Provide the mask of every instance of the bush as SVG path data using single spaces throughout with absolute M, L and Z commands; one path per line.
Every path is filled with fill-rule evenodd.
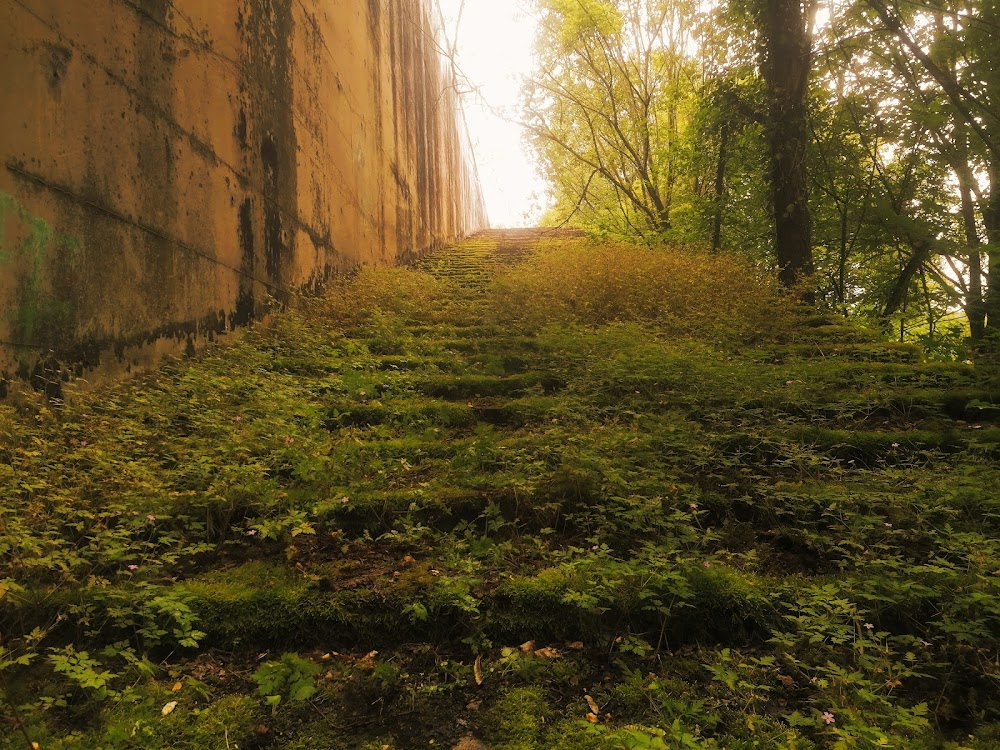
M 673 335 L 689 337 L 755 338 L 790 324 L 790 305 L 784 303 L 774 282 L 764 272 L 731 257 L 708 255 L 672 247 L 645 248 L 621 244 L 594 246 L 583 240 L 565 240 L 544 250 L 497 280 L 491 302 L 498 317 L 513 317 L 530 323 L 569 322 L 597 325 L 618 321 L 654 322 Z
M 304 304 L 345 325 L 365 322 L 381 314 L 404 317 L 431 316 L 443 307 L 447 309 L 447 302 L 454 297 L 453 291 L 448 283 L 427 273 L 405 268 L 377 268 L 363 267 L 349 281 L 320 300 L 303 300 Z

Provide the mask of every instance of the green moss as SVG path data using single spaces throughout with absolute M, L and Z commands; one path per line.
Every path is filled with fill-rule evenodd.
M 498 750 L 542 750 L 547 721 L 555 720 L 559 716 L 550 705 L 543 689 L 536 687 L 524 687 L 507 690 L 488 711 L 486 718 L 489 728 L 485 739 Z
M 558 376 L 546 373 L 522 373 L 501 378 L 485 375 L 443 376 L 429 377 L 417 385 L 418 389 L 430 396 L 452 399 L 463 399 L 502 396 L 513 397 L 522 396 L 534 390 L 549 392 L 561 389 L 563 384 Z
M 515 577 L 503 582 L 484 601 L 485 623 L 491 635 L 499 641 L 520 643 L 530 639 L 577 640 L 590 633 L 593 625 L 590 619 L 576 608 L 562 601 L 569 588 L 568 581 L 559 569 L 549 568 L 529 577 Z
M 358 404 L 354 403 L 343 403 L 330 407 L 325 425 L 329 428 L 342 427 L 369 427 L 377 425 L 396 425 L 406 427 L 437 426 L 452 428 L 470 427 L 476 423 L 477 417 L 467 405 L 443 401 L 415 400 L 397 400 L 390 406 L 379 403 Z
M 916 364 L 921 362 L 923 354 L 919 346 L 911 343 L 888 342 L 852 344 L 835 341 L 791 344 L 762 348 L 749 354 L 754 360 L 776 364 L 782 364 L 813 360 L 833 365 L 839 362 L 868 363 L 885 363 Z
M 842 323 L 810 327 L 806 330 L 804 337 L 816 341 L 834 341 L 840 343 L 873 343 L 878 341 L 881 337 L 877 332 L 865 329 L 855 325 Z
M 28 732 L 41 747 L 59 750 L 200 750 L 213 747 L 243 746 L 256 737 L 255 727 L 266 718 L 260 701 L 254 697 L 234 695 L 223 696 L 207 704 L 170 693 L 163 689 L 151 689 L 146 697 L 136 702 L 120 703 L 89 717 L 91 724 L 62 728 L 54 714 L 52 724 L 31 726 Z M 24 748 L 24 738 L 17 734 L 14 745 L 0 741 L 0 748 Z M 163 706 L 176 701 L 177 705 L 168 715 L 163 715 Z
M 223 573 L 212 574 L 184 583 L 183 590 L 191 595 L 191 606 L 199 618 L 199 627 L 206 632 L 208 643 L 243 648 L 256 644 L 275 646 L 293 644 L 317 644 L 329 639 L 334 642 L 355 642 L 395 633 L 403 621 L 402 604 L 389 588 L 362 588 L 322 592 L 316 579 L 307 579 L 293 568 L 259 563 L 251 563 Z
M 823 451 L 842 461 L 859 463 L 870 466 L 880 462 L 891 464 L 899 464 L 912 461 L 914 452 L 939 451 L 953 453 L 961 450 L 967 446 L 970 435 L 953 430 L 942 431 L 911 430 L 903 432 L 876 432 L 856 430 L 832 430 L 820 428 L 806 428 L 793 431 L 792 436 L 803 443 Z
M 593 326 L 499 318 L 490 241 L 426 261 L 447 286 L 408 271 L 366 272 L 359 286 L 285 314 L 227 347 L 52 410 L 40 402 L 0 416 L 0 575 L 28 588 L 6 592 L 0 614 L 6 648 L 34 649 L 32 627 L 50 625 L 31 668 L 7 672 L 20 697 L 69 690 L 68 709 L 32 713 L 29 722 L 44 747 L 223 747 L 227 738 L 246 747 L 447 747 L 467 730 L 498 748 L 615 748 L 662 742 L 749 747 L 764 730 L 769 738 L 786 736 L 792 711 L 806 718 L 793 740 L 801 747 L 828 739 L 818 711 L 833 706 L 865 731 L 884 731 L 897 746 L 919 746 L 898 726 L 921 726 L 912 706 L 928 702 L 932 726 L 960 725 L 990 738 L 994 705 L 988 661 L 969 656 L 996 652 L 997 482 L 996 382 L 964 363 L 922 363 L 914 346 L 883 343 L 839 318 L 822 317 L 755 338 L 680 319 Z M 71 642 L 117 672 L 116 690 L 136 683 L 136 664 L 105 645 L 128 638 L 172 644 L 178 637 L 156 635 L 186 598 L 198 617 L 202 648 L 224 652 L 228 677 L 218 680 L 194 650 L 155 647 L 147 656 L 188 687 L 148 686 L 137 703 L 92 700 L 46 661 L 47 649 Z M 266 652 L 314 650 L 325 667 L 313 705 L 262 707 L 248 676 Z M 590 725 L 583 694 L 591 690 L 614 719 Z M 501 649 L 531 640 L 560 651 L 530 658 Z M 900 689 L 888 689 L 886 674 L 902 674 Z M 271 731 L 252 737 L 254 721 L 270 724 Z M 207 669 L 204 688 L 185 677 Z M 545 294 L 530 300 L 544 314 Z

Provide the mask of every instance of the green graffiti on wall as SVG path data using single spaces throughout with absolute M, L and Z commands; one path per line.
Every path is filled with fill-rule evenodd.
M 18 207 L 16 200 L 11 196 L 5 193 L 0 192 L 0 264 L 8 263 L 9 257 L 5 250 L 6 217 L 9 211 Z
M 64 328 L 72 317 L 70 306 L 67 302 L 43 299 L 42 284 L 46 258 L 52 253 L 63 254 L 71 253 L 79 247 L 79 239 L 55 231 L 47 221 L 26 211 L 13 196 L 0 192 L 0 265 L 22 265 L 15 271 L 23 275 L 13 308 L 6 313 L 18 342 L 36 344 L 40 327 L 53 328 Z M 13 236 L 18 238 L 15 248 L 8 247 L 7 232 L 9 225 L 14 228 Z

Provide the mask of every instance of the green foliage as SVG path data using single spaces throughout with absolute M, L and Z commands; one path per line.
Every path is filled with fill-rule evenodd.
M 988 271 L 1000 234 L 997 158 L 1000 154 L 1000 80 L 995 71 L 997 8 L 992 0 L 931 3 L 845 3 L 833 9 L 815 9 L 823 19 L 807 36 L 812 67 L 808 88 L 808 209 L 815 274 L 808 282 L 811 296 L 822 309 L 867 322 L 924 346 L 930 357 L 963 360 L 987 351 L 1000 314 Z M 654 243 L 663 240 L 726 251 L 777 270 L 769 152 L 770 112 L 762 76 L 767 38 L 758 21 L 766 4 L 748 0 L 704 6 L 676 0 L 537 0 L 535 69 L 525 83 L 522 107 L 526 137 L 553 189 L 545 224 L 578 227 L 597 237 Z
M 999 577 L 997 381 L 979 366 L 925 361 L 918 346 L 882 343 L 877 333 L 832 317 L 791 312 L 739 262 L 670 250 L 590 245 L 559 233 L 525 244 L 526 257 L 500 252 L 490 234 L 423 260 L 420 270 L 370 271 L 326 300 L 309 302 L 204 357 L 52 406 L 0 407 L 0 704 L 16 721 L 0 747 L 167 748 L 243 746 L 358 747 L 452 745 L 469 731 L 493 748 L 675 748 L 990 747 L 1000 715 L 996 692 Z M 740 283 L 747 299 L 727 299 L 726 289 Z
M 612 3 L 595 0 L 546 0 L 542 8 L 557 15 L 562 24 L 560 35 L 564 50 L 571 50 L 581 37 L 588 35 L 597 35 L 612 37 L 622 32 L 623 21 L 622 14 L 619 8 Z
M 696 147 L 692 139 L 695 63 L 685 47 L 693 41 L 689 25 L 695 13 L 690 3 L 645 0 L 538 0 L 538 33 L 536 41 L 536 70 L 524 87 L 524 119 L 528 137 L 553 188 L 555 203 L 549 219 L 552 224 L 570 223 L 609 236 L 684 239 L 674 229 L 691 212 L 692 194 L 681 176 Z
M 275 709 L 283 699 L 291 703 L 306 701 L 316 694 L 315 678 L 323 670 L 320 666 L 293 653 L 285 653 L 279 660 L 264 662 L 252 676 L 258 687 L 258 693 L 265 697 L 267 703 Z
M 753 267 L 726 257 L 704 255 L 667 247 L 651 249 L 609 244 L 595 245 L 581 240 L 564 242 L 556 249 L 536 256 L 499 281 L 495 308 L 536 324 L 546 321 L 575 322 L 591 325 L 639 321 L 656 323 L 658 334 L 714 339 L 742 339 L 779 334 L 782 326 L 790 324 L 791 311 L 784 306 L 773 283 Z

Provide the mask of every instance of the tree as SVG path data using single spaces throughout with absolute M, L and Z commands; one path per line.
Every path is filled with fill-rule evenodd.
M 973 337 L 990 332 L 1000 333 L 1000 283 L 989 283 L 985 293 L 982 287 L 982 267 L 977 212 L 987 239 L 988 279 L 1000 281 L 1000 74 L 995 63 L 1000 51 L 997 32 L 1000 27 L 1000 9 L 996 0 L 990 0 L 891 5 L 881 0 L 865 0 L 897 47 L 897 66 L 909 64 L 912 70 L 904 80 L 923 97 L 947 102 L 946 118 L 933 126 L 940 157 L 952 167 L 958 184 L 968 272 L 958 274 Z M 984 174 L 982 180 L 976 177 L 977 170 Z
M 787 286 L 794 286 L 813 273 L 811 226 L 808 197 L 807 158 L 809 142 L 808 117 L 808 95 L 812 64 L 812 31 L 815 5 L 810 0 L 773 0 L 757 0 L 758 27 L 763 49 L 761 69 L 766 88 L 768 104 L 768 138 L 771 160 L 770 179 L 775 232 L 775 251 L 779 268 L 779 279 Z
M 692 10 L 682 2 L 655 0 L 539 0 L 538 71 L 525 87 L 524 117 L 532 142 L 555 187 L 557 219 L 618 234 L 662 236 L 673 229 L 685 154 L 685 131 L 690 121 L 697 69 L 685 49 L 691 31 L 687 19 Z

